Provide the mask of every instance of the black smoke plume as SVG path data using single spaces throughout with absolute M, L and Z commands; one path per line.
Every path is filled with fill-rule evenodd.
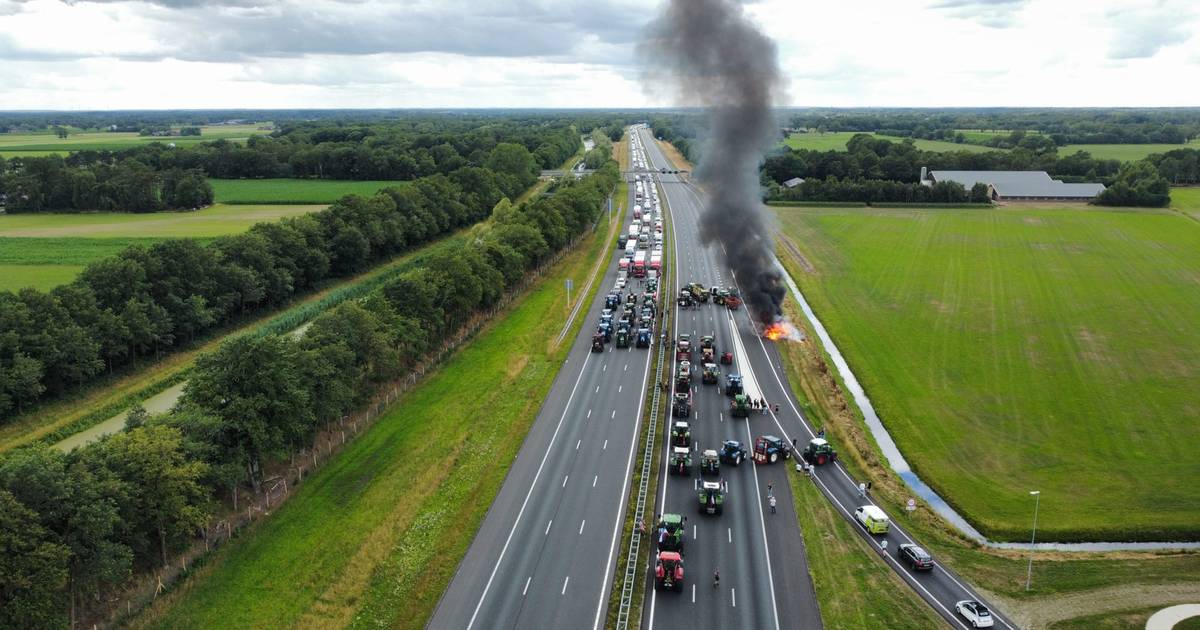
M 647 38 L 639 50 L 647 67 L 646 78 L 652 82 L 663 81 L 675 87 L 682 105 L 704 107 L 708 118 L 708 134 L 696 175 L 709 194 L 707 206 L 701 216 L 701 236 L 706 244 L 717 240 L 724 245 L 726 262 L 736 275 L 747 307 L 766 325 L 781 317 L 781 303 L 786 291 L 773 261 L 774 239 L 761 201 L 758 168 L 768 147 L 776 140 L 778 128 L 772 110 L 783 86 L 774 43 L 751 23 L 736 0 L 669 0 L 661 14 L 647 26 Z

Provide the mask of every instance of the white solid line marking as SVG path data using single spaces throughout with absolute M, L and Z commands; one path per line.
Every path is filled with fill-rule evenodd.
M 570 576 L 567 576 L 564 582 L 560 595 L 565 595 L 565 591 L 569 582 Z
M 568 475 L 564 477 L 564 480 L 561 486 L 565 488 L 565 484 L 566 485 L 569 478 L 569 475 Z
M 531 576 L 529 576 L 524 586 L 524 588 L 522 592 L 522 596 L 525 596 L 529 587 L 531 580 Z
M 732 588 L 731 589 L 731 595 L 732 607 L 736 607 L 736 589 Z
M 545 530 L 544 535 L 548 535 L 549 530 L 551 527 L 553 522 L 552 518 L 548 523 Z
M 693 528 L 693 540 L 697 540 L 697 527 L 694 523 Z
M 727 528 L 727 533 L 728 543 L 732 544 L 731 528 Z
M 592 486 L 593 488 L 595 487 L 598 480 L 598 476 L 597 474 L 594 478 Z
M 697 584 L 693 583 L 692 588 L 692 603 L 695 603 L 696 599 L 696 585 Z

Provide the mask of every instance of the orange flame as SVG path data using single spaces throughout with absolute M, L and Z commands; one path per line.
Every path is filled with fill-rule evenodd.
M 777 321 L 768 326 L 764 331 L 763 336 L 770 340 L 775 341 L 789 336 L 789 332 L 785 323 L 781 321 Z

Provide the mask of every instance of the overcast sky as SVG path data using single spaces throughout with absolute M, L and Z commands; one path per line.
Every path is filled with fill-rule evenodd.
M 641 85 L 636 45 L 656 3 L 627 0 L 434 0 L 379 2 L 368 0 L 175 0 L 115 1 L 0 0 L 0 109 L 261 108 L 372 107 L 637 107 L 670 105 L 669 96 Z M 787 105 L 846 106 L 1200 106 L 1200 0 L 769 0 L 747 3 L 746 10 L 777 43 L 787 84 Z

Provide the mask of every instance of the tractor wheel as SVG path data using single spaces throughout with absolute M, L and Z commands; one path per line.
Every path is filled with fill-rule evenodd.
M 822 454 L 817 457 L 817 464 L 820 465 L 824 465 L 826 462 L 826 455 Z
M 776 463 L 778 459 L 778 453 L 777 453 L 772 452 L 770 456 L 770 463 Z

